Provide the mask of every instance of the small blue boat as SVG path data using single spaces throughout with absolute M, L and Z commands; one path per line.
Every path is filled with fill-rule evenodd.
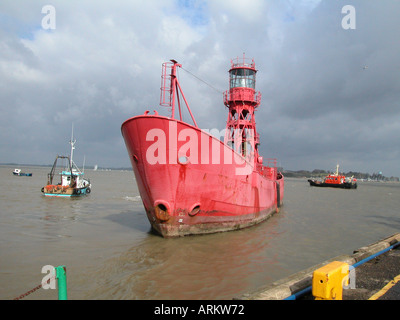
M 14 169 L 13 174 L 13 175 L 20 176 L 32 176 L 32 173 L 25 173 L 21 172 L 21 169 Z

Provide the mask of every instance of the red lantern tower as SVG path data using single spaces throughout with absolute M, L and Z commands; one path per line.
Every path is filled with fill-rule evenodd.
M 225 143 L 231 147 L 249 161 L 260 160 L 258 156 L 259 135 L 256 130 L 256 124 L 254 114 L 256 108 L 260 105 L 261 97 L 261 93 L 255 91 L 256 79 L 256 72 L 254 59 L 249 60 L 244 57 L 240 58 L 231 61 L 231 68 L 229 71 L 229 90 L 224 93 L 224 103 L 229 109 L 225 138 Z

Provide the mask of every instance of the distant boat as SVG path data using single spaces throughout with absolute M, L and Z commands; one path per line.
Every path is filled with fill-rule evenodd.
M 308 179 L 310 186 L 321 187 L 331 187 L 335 188 L 352 189 L 356 189 L 357 187 L 357 181 L 355 178 L 351 177 L 349 178 L 339 174 L 339 165 L 337 165 L 335 174 L 330 174 L 325 177 L 323 181 L 314 179 Z
M 16 169 L 18 168 L 14 169 L 13 174 L 13 175 L 20 176 L 32 176 L 32 173 L 25 173 L 21 172 L 21 169 Z
M 89 179 L 84 178 L 84 172 L 82 172 L 72 160 L 73 156 L 73 151 L 75 148 L 75 144 L 76 140 L 73 140 L 73 134 L 70 142 L 71 146 L 71 153 L 70 157 L 57 155 L 52 168 L 48 176 L 47 185 L 41 189 L 42 193 L 46 196 L 61 197 L 73 197 L 86 195 L 91 192 L 91 184 Z M 66 159 L 65 169 L 59 173 L 61 179 L 59 183 L 54 182 L 55 171 L 57 167 L 57 163 L 59 159 Z

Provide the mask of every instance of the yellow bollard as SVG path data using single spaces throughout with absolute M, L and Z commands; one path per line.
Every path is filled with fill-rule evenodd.
M 343 287 L 343 283 L 348 281 L 349 273 L 349 266 L 347 263 L 336 261 L 334 261 L 314 271 L 313 275 L 312 286 L 312 293 L 316 300 L 342 300 Z

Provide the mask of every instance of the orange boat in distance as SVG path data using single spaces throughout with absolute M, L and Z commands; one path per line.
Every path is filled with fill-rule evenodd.
M 318 180 L 314 179 L 309 179 L 310 186 L 323 187 L 343 188 L 346 189 L 356 189 L 357 187 L 357 181 L 355 178 L 351 177 L 349 178 L 339 174 L 339 165 L 337 165 L 335 174 L 330 174 L 325 177 L 323 181 Z
M 161 97 L 159 105 L 171 108 L 171 117 L 160 116 L 156 111 L 153 116 L 147 111 L 143 114 L 126 120 L 121 127 L 121 132 L 125 142 L 145 211 L 152 228 L 164 237 L 172 237 L 228 231 L 248 227 L 264 221 L 279 209 L 283 202 L 284 190 L 284 178 L 277 168 L 275 159 L 264 160 L 259 154 L 259 135 L 256 130 L 255 111 L 261 100 L 261 94 L 255 91 L 256 72 L 254 60 L 249 61 L 245 57 L 232 61 L 229 73 L 229 90 L 223 96 L 225 105 L 228 109 L 228 118 L 226 128 L 221 131 L 214 129 L 200 129 L 197 124 L 186 100 L 177 77 L 177 69 L 182 67 L 175 59 L 162 65 Z M 184 101 L 193 123 L 184 122 L 182 116 L 182 105 Z M 179 119 L 174 118 L 176 106 L 179 112 Z

